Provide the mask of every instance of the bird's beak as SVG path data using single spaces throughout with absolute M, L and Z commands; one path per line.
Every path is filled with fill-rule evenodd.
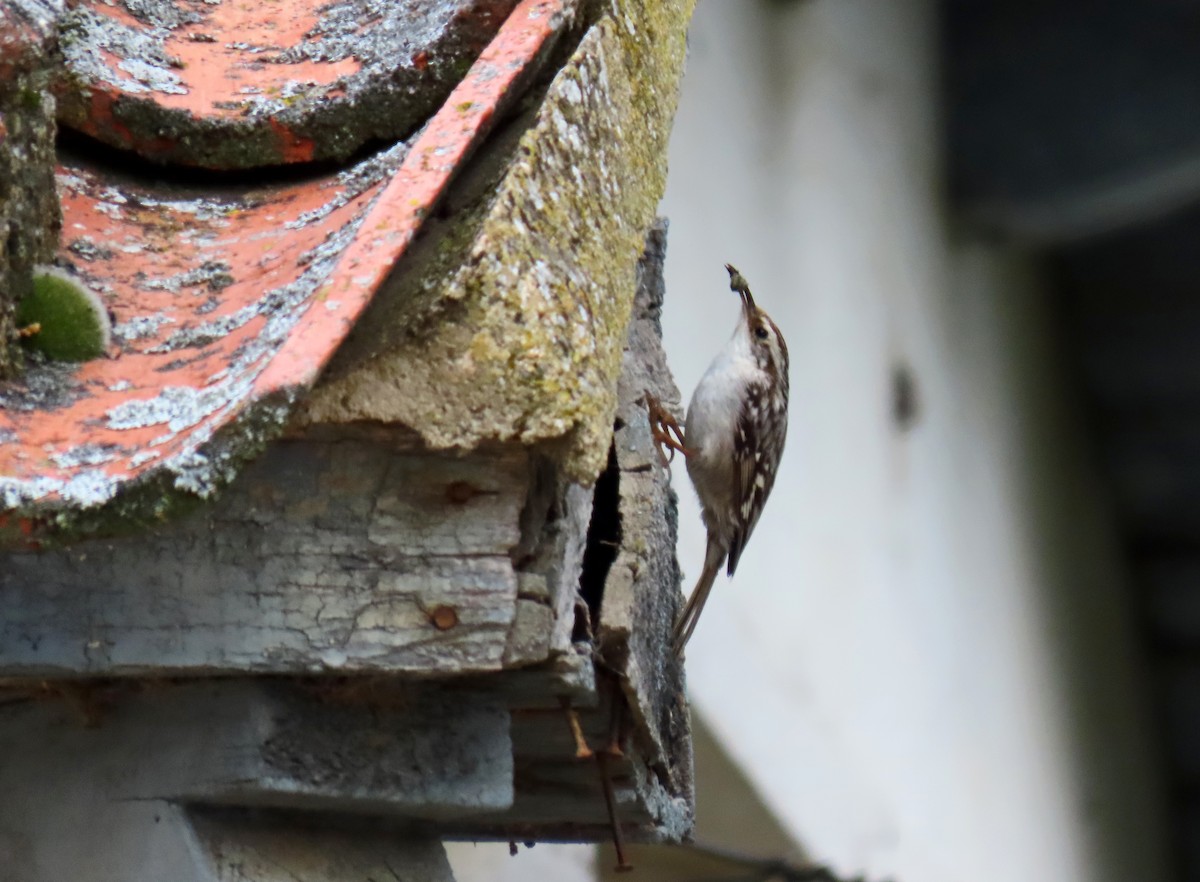
M 756 308 L 753 298 L 746 281 L 739 271 L 730 264 L 724 265 L 730 276 L 730 286 L 733 291 L 739 294 L 743 303 L 744 310 L 748 319 L 754 315 Z

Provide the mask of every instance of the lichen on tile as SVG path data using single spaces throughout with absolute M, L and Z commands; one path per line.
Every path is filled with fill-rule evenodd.
M 292 2 L 281 4 L 185 4 L 169 0 L 82 0 L 72 4 L 63 24 L 63 47 L 67 65 L 58 85 L 64 124 L 108 143 L 160 161 L 216 168 L 246 168 L 325 159 L 344 160 L 373 140 L 403 138 L 426 119 L 463 76 L 518 0 L 349 0 Z
M 426 325 L 347 372 L 334 375 L 314 391 L 305 417 L 314 421 L 380 420 L 408 424 L 434 448 L 468 448 L 488 439 L 564 444 L 567 469 L 578 479 L 591 482 L 605 463 L 615 405 L 615 385 L 634 291 L 637 257 L 665 184 L 667 136 L 675 108 L 691 1 L 660 3 L 620 2 L 589 29 L 565 67 L 557 74 L 500 185 L 461 266 L 437 283 L 441 311 L 457 303 L 451 320 Z

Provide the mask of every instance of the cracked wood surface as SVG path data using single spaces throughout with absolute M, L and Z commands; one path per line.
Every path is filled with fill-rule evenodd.
M 642 741 L 637 752 L 671 792 L 690 794 L 692 778 L 690 728 L 684 694 L 684 668 L 669 650 L 668 636 L 680 605 L 681 572 L 675 553 L 677 533 L 677 499 L 670 485 L 669 471 L 660 466 L 642 396 L 648 390 L 676 413 L 680 396 L 669 371 L 661 344 L 660 318 L 665 289 L 662 271 L 666 247 L 666 221 L 661 218 L 648 233 L 645 253 L 639 267 L 639 283 L 619 385 L 619 423 L 613 440 L 618 470 L 622 541 L 606 578 L 597 639 L 603 656 L 622 671 L 622 683 L 635 724 L 633 730 Z
M 462 458 L 413 450 L 394 429 L 341 429 L 338 438 L 310 437 L 279 442 L 247 470 L 216 505 L 152 533 L 84 543 L 56 550 L 6 552 L 0 558 L 0 676 L 410 671 L 427 674 L 476 672 L 500 668 L 515 618 L 518 580 L 508 553 L 518 544 L 531 466 L 523 450 L 493 450 Z
M 111 803 L 158 801 L 217 806 L 338 811 L 405 819 L 441 820 L 511 806 L 513 798 L 513 766 L 509 714 L 502 696 L 445 685 L 332 679 L 216 678 L 175 684 L 115 683 L 79 686 L 58 692 L 65 701 L 37 701 L 0 707 L 0 744 L 9 756 L 23 755 L 30 765 L 0 774 L 7 792 L 24 792 L 29 766 L 52 765 L 54 756 L 87 756 L 88 771 L 76 770 L 81 779 L 100 778 Z M 0 828 L 19 826 L 27 807 L 19 800 L 0 809 Z

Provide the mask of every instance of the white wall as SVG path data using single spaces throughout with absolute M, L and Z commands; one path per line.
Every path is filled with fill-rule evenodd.
M 792 356 L 792 429 L 779 481 L 732 584 L 719 583 L 688 653 L 691 699 L 794 836 L 841 871 L 915 882 L 1163 879 L 1161 808 L 1148 761 L 1116 550 L 1078 424 L 1058 375 L 1043 291 L 1032 262 L 950 235 L 940 201 L 934 6 L 930 0 L 701 0 L 691 32 L 689 69 L 673 138 L 665 213 L 670 219 L 665 327 L 669 357 L 685 399 L 731 330 L 738 310 L 721 263 L 735 262 L 788 338 Z M 891 423 L 890 372 L 901 361 L 916 377 L 919 414 L 908 433 Z M 681 563 L 693 577 L 702 559 L 703 533 L 681 463 Z

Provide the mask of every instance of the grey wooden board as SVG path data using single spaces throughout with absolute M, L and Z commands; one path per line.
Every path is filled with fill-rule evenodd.
M 553 631 L 550 637 L 550 649 L 560 653 L 571 643 L 575 622 L 575 606 L 579 599 L 579 591 L 588 527 L 593 507 L 593 489 L 571 485 L 560 491 L 560 502 L 556 505 L 558 517 L 543 530 L 547 535 L 541 566 L 547 577 L 550 593 L 550 604 L 554 617 Z
M 650 232 L 639 270 L 639 283 L 619 388 L 615 444 L 618 475 L 617 512 L 593 512 L 596 517 L 620 517 L 620 543 L 604 581 L 596 632 L 598 681 L 592 704 L 578 707 L 578 718 L 590 749 L 606 748 L 613 732 L 612 699 L 619 696 L 623 710 L 616 733 L 625 756 L 609 760 L 609 773 L 617 795 L 619 820 L 630 839 L 679 841 L 692 825 L 693 805 L 689 718 L 683 695 L 682 668 L 670 655 L 666 641 L 680 600 L 678 567 L 675 558 L 675 513 L 667 475 L 658 465 L 643 408 L 634 400 L 649 388 L 669 403 L 677 400 L 661 347 L 658 315 L 663 299 L 662 269 L 665 252 L 665 222 L 660 221 Z M 447 835 L 576 840 L 601 839 L 611 835 L 596 760 L 574 758 L 575 744 L 564 712 L 541 702 L 530 705 L 513 704 L 514 802 L 511 809 L 452 822 L 442 829 Z M 609 504 L 597 493 L 597 507 Z
M 661 343 L 660 315 L 665 292 L 662 273 L 666 244 L 666 221 L 660 220 L 649 233 L 639 273 L 639 283 L 619 387 L 619 427 L 614 439 L 619 478 L 621 545 L 606 580 L 598 633 L 602 655 L 620 670 L 636 732 L 646 740 L 640 747 L 672 793 L 689 794 L 692 780 L 689 719 L 684 697 L 683 668 L 669 649 L 669 636 L 681 602 L 681 574 L 676 556 L 677 504 L 667 471 L 658 461 L 641 395 L 648 390 L 677 413 L 679 396 L 666 365 Z
M 142 801 L 98 806 L 92 798 L 106 783 L 85 768 L 58 761 L 49 765 L 31 764 L 26 757 L 19 766 L 30 774 L 16 777 L 5 773 L 5 805 L 0 805 L 0 873 L 5 882 L 141 882 L 147 880 L 177 882 L 212 882 L 212 878 L 196 861 L 194 838 L 182 807 L 158 801 Z
M 99 804 L 154 800 L 241 806 L 267 806 L 438 820 L 511 806 L 513 770 L 508 711 L 492 696 L 432 685 L 380 688 L 354 681 L 315 681 L 306 686 L 289 681 L 225 679 L 178 684 L 80 686 L 76 691 L 0 706 L 0 754 L 35 764 L 95 765 L 107 784 L 98 796 Z
M 367 880 L 381 857 L 404 870 L 397 848 L 408 847 L 394 832 L 353 837 L 333 833 L 311 818 L 265 833 L 258 824 L 263 814 L 241 815 L 228 828 L 195 831 L 178 797 L 157 798 L 149 794 L 174 792 L 190 778 L 192 787 L 207 774 L 215 780 L 240 768 L 249 772 L 266 761 L 248 762 L 255 737 L 265 747 L 273 736 L 312 721 L 312 713 L 297 712 L 286 696 L 243 683 L 216 683 L 175 687 L 163 683 L 117 694 L 93 693 L 86 702 L 81 692 L 72 702 L 59 695 L 0 706 L 0 813 L 0 878 L 23 882 L 166 880 L 177 882 L 277 878 L 271 875 L 229 876 L 236 863 L 221 860 L 241 854 L 247 867 L 267 858 L 295 872 L 288 880 Z M 393 784 L 411 785 L 412 791 L 393 795 L 413 806 L 432 795 L 436 803 L 500 805 L 511 786 L 511 761 L 500 760 L 491 768 L 491 756 L 472 744 L 489 725 L 503 733 L 505 727 L 468 718 L 462 722 L 474 735 L 443 726 L 439 745 L 447 755 L 458 753 L 459 774 L 446 774 L 455 761 L 430 755 L 427 737 L 405 765 L 381 736 L 375 751 L 359 757 L 390 763 Z M 363 730 L 413 744 L 415 736 L 385 712 Z M 378 794 L 382 783 L 360 774 L 348 776 L 325 764 L 331 793 L 357 777 Z M 264 699 L 255 715 L 237 717 L 233 710 L 256 695 Z M 322 865 L 338 869 L 341 875 L 314 874 Z M 481 801 L 481 794 L 491 787 L 496 794 Z M 233 700 L 213 702 L 221 691 Z M 362 815 L 347 827 L 362 828 Z M 413 854 L 414 867 L 428 866 Z M 325 749 L 317 737 L 314 752 Z M 377 882 L 393 877 L 376 873 Z M 182 727 L 190 719 L 192 732 Z
M 523 835 L 541 840 L 582 841 L 604 841 L 612 836 L 597 765 L 594 760 L 571 760 L 527 762 L 519 760 L 517 764 L 515 797 L 512 809 L 502 814 L 486 814 L 467 820 L 453 820 L 440 828 L 447 838 L 489 837 L 521 840 Z M 670 795 L 660 786 L 655 774 L 634 757 L 610 762 L 608 768 L 614 789 L 618 820 L 626 837 L 632 841 L 659 842 L 679 842 L 686 836 L 691 826 L 690 797 Z
M 467 458 L 401 449 L 379 430 L 360 438 L 285 441 L 275 445 L 245 471 L 213 506 L 157 531 L 118 539 L 84 542 L 62 550 L 0 553 L 0 676 L 337 671 L 472 672 L 499 669 L 514 618 L 517 582 L 508 553 L 520 540 L 520 522 L 530 471 L 524 451 L 477 451 Z M 458 623 L 442 631 L 431 620 L 438 606 L 452 607 Z
M 1200 200 L 1200 118 L 1192 111 L 1200 94 L 1200 58 L 1193 45 L 1200 14 L 1194 4 L 1168 0 L 1150 0 L 1135 4 L 1110 0 L 1042 0 L 1036 3 L 1014 3 L 1003 0 L 954 0 L 943 5 L 944 80 L 951 184 L 956 200 L 969 217 L 1011 235 L 1042 242 L 1077 239 L 1159 216 Z
M 552 654 L 548 660 L 536 666 L 520 667 L 505 670 L 501 675 L 485 674 L 463 679 L 473 688 L 487 689 L 503 699 L 508 707 L 515 709 L 561 709 L 561 700 L 566 698 L 574 707 L 588 709 L 597 707 L 599 700 L 594 663 L 590 646 L 582 643 L 571 646 L 567 651 Z
M 549 608 L 551 629 L 547 635 L 546 651 L 565 652 L 571 643 L 589 525 L 593 507 L 593 488 L 562 481 L 552 461 L 544 457 L 535 457 L 530 486 L 521 522 L 522 544 L 512 553 L 520 572 L 519 595 L 526 600 L 535 600 Z M 510 646 L 511 657 L 506 659 L 505 666 L 528 663 L 528 638 L 515 633 L 522 624 L 529 626 L 528 619 L 514 627 L 514 636 L 522 646 Z M 527 616 L 537 614 L 527 610 Z
M 312 828 L 272 818 L 249 820 L 245 817 L 193 812 L 191 819 L 198 848 L 211 882 L 394 882 L 455 882 L 443 846 L 436 838 L 412 839 L 377 831 L 349 831 Z

